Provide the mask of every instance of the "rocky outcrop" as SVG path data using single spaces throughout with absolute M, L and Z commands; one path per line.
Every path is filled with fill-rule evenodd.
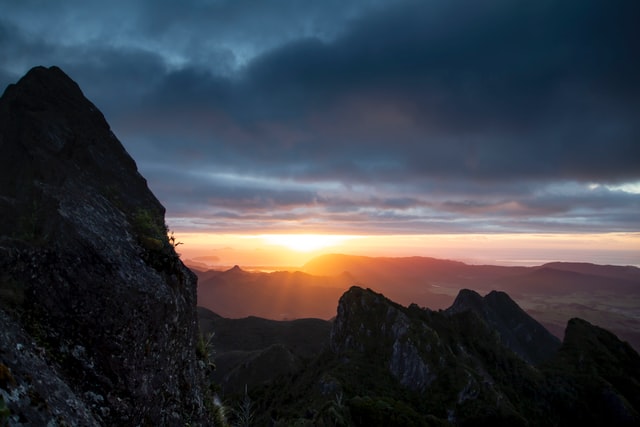
M 390 301 L 380 294 L 354 286 L 341 297 L 338 307 L 338 312 L 331 331 L 330 344 L 333 351 L 338 354 L 375 354 L 383 356 L 390 373 L 404 386 L 415 391 L 426 388 L 434 379 L 434 367 L 428 355 L 444 350 L 436 333 L 423 322 L 412 319 L 405 313 L 406 309 Z
M 378 412 L 398 399 L 411 403 L 411 408 L 425 416 L 454 425 L 635 425 L 639 422 L 640 357 L 632 348 L 609 332 L 579 319 L 570 320 L 562 346 L 545 337 L 548 333 L 524 312 L 503 292 L 493 292 L 483 297 L 472 291 L 461 291 L 453 306 L 446 311 L 433 311 L 415 306 L 403 307 L 368 289 L 353 287 L 341 297 L 331 334 L 330 344 L 336 366 L 332 372 L 333 390 L 350 390 L 353 394 L 349 403 L 351 410 L 360 409 L 361 397 L 367 396 L 367 411 L 382 416 Z M 539 353 L 531 350 L 537 344 L 548 347 Z M 537 365 L 530 364 L 539 355 L 545 360 Z
M 472 311 L 487 323 L 489 327 L 497 332 L 502 343 L 529 363 L 537 364 L 551 359 L 560 346 L 560 340 L 554 336 L 539 323 L 518 306 L 506 293 L 498 291 L 492 291 L 484 297 L 471 290 L 463 289 L 459 293 L 451 307 L 446 310 L 447 313 L 452 314 L 463 312 L 468 310 Z
M 500 414 L 514 425 L 520 424 L 515 403 L 510 400 L 516 396 L 506 396 L 500 388 L 514 375 L 521 375 L 523 383 L 529 381 L 533 371 L 512 353 L 502 346 L 495 333 L 476 315 L 468 311 L 452 316 L 415 306 L 403 307 L 368 289 L 353 287 L 341 298 L 331 334 L 331 348 L 335 355 L 357 373 L 362 365 L 370 365 L 367 371 L 375 372 L 382 366 L 402 389 L 420 396 L 428 396 L 431 403 L 440 413 L 438 417 L 478 422 L 488 422 L 492 419 L 485 417 L 487 413 Z M 393 384 L 389 383 L 386 388 L 394 388 Z
M 620 340 L 612 333 L 581 319 L 575 318 L 568 322 L 563 343 L 549 369 L 563 380 L 554 384 L 554 397 L 559 400 L 558 395 L 569 392 L 577 397 L 573 400 L 565 400 L 557 412 L 565 419 L 567 424 L 577 418 L 576 414 L 581 414 L 581 424 L 602 425 L 640 425 L 640 355 L 627 343 Z
M 15 85 L 9 86 L 0 100 L 0 148 L 5 162 L 0 172 L 0 307 L 17 325 L 0 337 L 0 363 L 18 380 L 0 385 L 0 391 L 15 424 L 38 424 L 43 417 L 58 423 L 77 425 L 178 425 L 204 421 L 204 364 L 198 362 L 195 349 L 198 331 L 195 276 L 181 263 L 173 248 L 164 223 L 164 208 L 149 190 L 147 184 L 97 108 L 85 98 L 78 86 L 58 68 L 35 67 Z M 43 378 L 59 375 L 60 388 L 79 410 L 62 410 L 52 396 L 37 390 Z M 43 397 L 39 414 L 31 410 L 18 390 Z M 22 360 L 42 360 L 26 376 Z M 30 357 L 17 357 L 13 347 L 19 343 Z

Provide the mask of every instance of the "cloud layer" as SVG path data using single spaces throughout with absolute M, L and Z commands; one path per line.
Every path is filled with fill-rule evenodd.
M 292 230 L 385 233 L 474 232 L 582 232 L 639 231 L 640 191 L 631 184 L 640 182 L 640 25 L 640 4 L 633 0 L 567 2 L 510 0 L 393 1 L 257 2 L 248 1 L 150 1 L 99 3 L 68 1 L 52 3 L 0 0 L 0 82 L 4 87 L 36 64 L 61 66 L 102 110 L 168 210 L 169 220 L 179 227 L 234 232 Z

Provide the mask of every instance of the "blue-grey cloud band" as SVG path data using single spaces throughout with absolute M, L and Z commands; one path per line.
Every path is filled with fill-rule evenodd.
M 119 7 L 71 1 L 49 6 L 38 3 L 0 1 L 5 12 L 0 20 L 0 84 L 9 84 L 32 65 L 60 65 L 102 110 L 174 218 L 199 227 L 241 231 L 245 228 L 300 227 L 387 232 L 481 232 L 639 231 L 640 189 L 629 185 L 640 181 L 640 31 L 640 3 L 631 0 L 566 2 L 490 1 L 316 2 L 307 8 L 294 1 L 268 2 L 123 2 Z

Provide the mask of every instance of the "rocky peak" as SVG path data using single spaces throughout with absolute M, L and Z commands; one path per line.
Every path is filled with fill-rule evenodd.
M 485 302 L 483 298 L 480 294 L 475 291 L 467 289 L 463 289 L 459 291 L 459 292 L 451 307 L 446 310 L 451 313 L 456 313 L 464 311 L 471 309 L 482 312 L 486 310 L 486 306 Z
M 245 276 L 249 273 L 247 272 L 237 265 L 234 265 L 233 267 L 225 271 L 224 272 L 225 275 L 232 276 Z
M 88 192 L 108 198 L 123 212 L 130 215 L 141 209 L 151 210 L 155 216 L 162 216 L 165 210 L 148 188 L 146 181 L 138 172 L 135 163 L 112 132 L 102 113 L 85 97 L 76 83 L 57 67 L 36 67 L 27 73 L 18 83 L 8 86 L 0 100 L 0 149 L 3 154 L 4 164 L 0 172 L 3 212 L 7 213 L 14 210 L 42 210 L 47 208 L 47 203 L 74 203 Z M 0 231 L 9 234 L 26 225 L 15 222 L 16 216 L 4 215 L 0 224 Z M 54 231 L 47 229 L 46 218 L 38 218 L 44 231 Z
M 575 318 L 568 321 L 563 342 L 550 368 L 567 378 L 573 393 L 577 398 L 578 402 L 571 405 L 565 405 L 560 413 L 567 419 L 574 420 L 576 413 L 585 412 L 592 425 L 640 425 L 640 355 L 626 342 L 621 341 L 612 333 L 581 319 Z M 582 383 L 582 390 L 574 385 Z
M 562 346 L 559 352 L 559 358 L 570 364 L 573 370 L 589 375 L 596 372 L 604 377 L 613 384 L 622 383 L 627 383 L 624 389 L 631 389 L 631 383 L 640 377 L 640 355 L 626 342 L 622 341 L 611 332 L 578 318 L 573 318 L 568 321 Z M 640 396 L 636 396 L 633 403 L 640 409 Z M 640 385 L 636 383 L 636 387 Z
M 433 311 L 412 305 L 406 309 L 372 290 L 353 287 L 341 297 L 331 335 L 331 348 L 345 372 L 354 374 L 342 379 L 351 387 L 364 381 L 368 386 L 358 392 L 373 396 L 400 389 L 395 393 L 410 402 L 413 395 L 416 407 L 425 408 L 450 423 L 462 425 L 547 425 L 602 424 L 608 421 L 616 425 L 638 425 L 640 357 L 628 344 L 621 342 L 612 334 L 579 319 L 569 321 L 564 342 L 558 351 L 555 339 L 549 339 L 546 331 L 520 309 L 506 293 L 494 291 L 483 297 L 473 291 L 461 290 L 452 307 L 445 311 Z M 550 359 L 536 367 L 524 362 L 539 357 L 550 349 L 543 346 L 553 346 Z M 540 354 L 535 352 L 536 346 L 541 346 Z
M 337 315 L 330 336 L 330 344 L 333 352 L 346 357 L 356 354 L 373 355 L 385 361 L 386 367 L 393 376 L 404 386 L 414 390 L 425 389 L 434 378 L 433 367 L 428 356 L 441 345 L 438 335 L 423 322 L 412 318 L 407 314 L 407 309 L 389 300 L 382 295 L 371 290 L 353 286 L 340 298 Z
M 446 313 L 452 314 L 470 311 L 479 316 L 489 327 L 497 332 L 503 345 L 509 348 L 529 363 L 537 364 L 550 359 L 560 346 L 560 340 L 549 332 L 539 323 L 518 306 L 506 293 L 498 291 L 492 291 L 484 297 L 480 296 L 477 292 L 471 290 L 463 289 L 459 293 L 451 307 L 447 309 Z
M 196 278 L 180 261 L 165 233 L 164 209 L 148 188 L 135 163 L 112 132 L 100 111 L 83 94 L 77 84 L 58 68 L 35 67 L 17 83 L 8 87 L 0 100 L 0 145 L 5 163 L 0 172 L 0 307 L 16 321 L 15 331 L 24 330 L 36 347 L 22 345 L 23 350 L 38 348 L 36 355 L 60 373 L 60 379 L 101 425 L 174 425 L 203 418 L 203 365 L 197 362 L 195 347 L 198 330 L 196 310 Z M 13 382 L 0 390 L 10 410 L 22 419 L 54 419 L 62 411 L 47 395 L 37 372 L 31 372 L 10 352 L 0 351 L 0 365 L 12 373 Z M 47 404 L 37 407 L 39 414 L 27 413 L 20 401 L 31 392 L 41 395 Z M 86 420 L 73 419 L 74 414 L 63 413 L 61 420 L 73 425 L 86 425 Z M 16 334 L 2 338 L 0 348 L 11 346 Z
M 375 338 L 381 333 L 388 333 L 393 334 L 392 327 L 388 329 L 386 324 L 397 325 L 396 329 L 402 330 L 407 328 L 400 326 L 408 320 L 402 311 L 402 307 L 385 298 L 382 294 L 378 294 L 370 289 L 365 289 L 353 285 L 348 291 L 343 294 L 339 301 L 336 318 L 331 333 L 331 345 L 333 350 L 337 352 L 355 351 L 364 352 L 371 350 L 370 346 L 378 347 Z

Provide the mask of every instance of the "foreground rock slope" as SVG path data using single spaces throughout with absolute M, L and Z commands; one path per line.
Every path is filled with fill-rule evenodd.
M 0 336 L 0 394 L 6 407 L 4 412 L 11 425 L 178 425 L 204 422 L 204 364 L 198 361 L 195 349 L 198 336 L 195 276 L 183 266 L 167 237 L 163 208 L 97 108 L 85 98 L 79 87 L 61 69 L 37 67 L 5 91 L 0 101 L 0 150 L 3 154 L 3 166 L 0 170 L 0 314 L 3 326 Z

